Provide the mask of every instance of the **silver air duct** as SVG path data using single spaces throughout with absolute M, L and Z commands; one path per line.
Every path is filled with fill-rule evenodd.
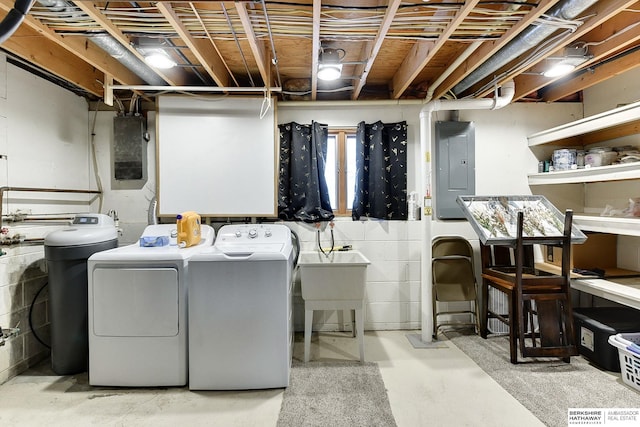
M 458 95 L 489 75 L 524 53 L 538 45 L 557 30 L 557 26 L 538 24 L 532 24 L 479 67 L 456 85 L 453 89 L 454 94 Z M 589 7 L 597 2 L 597 0 L 568 0 L 560 4 L 555 5 L 546 15 L 555 18 L 559 18 L 565 20 L 572 20 Z
M 162 86 L 167 83 L 160 77 L 148 66 L 144 62 L 134 55 L 119 42 L 111 36 L 107 34 L 103 34 L 90 37 L 89 40 L 105 51 L 110 55 L 116 59 L 148 84 L 154 86 Z
M 113 57 L 148 84 L 158 86 L 166 85 L 166 82 L 160 77 L 146 64 L 127 49 L 119 42 L 109 34 L 102 34 L 89 37 L 89 40 Z M 77 7 L 65 0 L 38 0 L 38 3 L 54 12 L 68 14 L 72 17 L 77 9 Z M 28 4 L 32 0 L 25 0 Z

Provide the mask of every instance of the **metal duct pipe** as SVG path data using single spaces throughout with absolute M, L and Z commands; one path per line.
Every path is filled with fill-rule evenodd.
M 532 24 L 495 54 L 460 82 L 452 89 L 454 94 L 458 95 L 466 90 L 476 83 L 510 62 L 522 54 L 538 45 L 545 39 L 556 31 L 558 28 L 554 26 L 541 24 Z M 547 15 L 556 18 L 567 20 L 573 19 L 589 7 L 597 2 L 597 0 L 568 0 L 564 2 L 556 5 L 550 9 Z
M 32 2 L 31 0 L 16 0 L 13 7 L 0 23 L 0 44 L 7 40 L 18 28 L 31 8 Z
M 162 86 L 168 84 L 160 77 L 148 66 L 144 62 L 134 55 L 113 37 L 107 34 L 100 34 L 102 35 L 93 36 L 88 39 L 116 59 L 148 84 L 154 86 Z
M 89 37 L 92 42 L 116 59 L 127 68 L 148 84 L 153 85 L 165 85 L 167 82 L 156 74 L 152 69 L 109 34 L 101 34 Z M 72 16 L 77 7 L 65 0 L 36 0 L 43 6 L 55 12 L 63 12 L 68 11 Z M 32 0 L 26 0 L 28 3 Z

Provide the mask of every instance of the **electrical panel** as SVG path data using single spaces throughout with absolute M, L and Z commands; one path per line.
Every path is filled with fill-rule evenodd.
M 435 149 L 436 183 L 435 202 L 436 218 L 441 219 L 466 219 L 456 200 L 458 195 L 475 195 L 475 128 L 473 122 L 446 121 L 438 121 L 435 125 Z
M 116 181 L 147 180 L 147 141 L 145 137 L 146 133 L 146 122 L 143 116 L 118 116 L 114 118 L 114 140 L 112 153 L 113 165 L 113 177 Z

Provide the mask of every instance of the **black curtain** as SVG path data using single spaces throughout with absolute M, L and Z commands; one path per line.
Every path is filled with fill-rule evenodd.
M 325 178 L 325 166 L 327 151 L 328 126 L 314 122 L 310 125 L 303 125 L 292 122 L 279 125 L 280 141 L 280 160 L 278 202 L 278 214 L 280 219 L 310 222 L 329 221 L 334 217 L 331 207 L 328 190 Z
M 356 181 L 355 196 L 352 211 L 352 219 L 357 220 L 364 216 L 374 218 L 389 220 L 407 220 L 407 126 L 406 121 L 388 124 L 379 121 L 372 124 L 359 123 L 356 135 Z

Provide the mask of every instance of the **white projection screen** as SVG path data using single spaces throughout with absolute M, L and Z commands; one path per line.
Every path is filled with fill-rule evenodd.
M 277 131 L 273 99 L 265 115 L 266 106 L 263 97 L 187 96 L 164 95 L 157 98 L 157 134 L 158 216 L 172 216 L 185 211 L 195 211 L 202 216 L 219 217 L 245 217 L 252 216 L 273 217 L 277 215 Z

